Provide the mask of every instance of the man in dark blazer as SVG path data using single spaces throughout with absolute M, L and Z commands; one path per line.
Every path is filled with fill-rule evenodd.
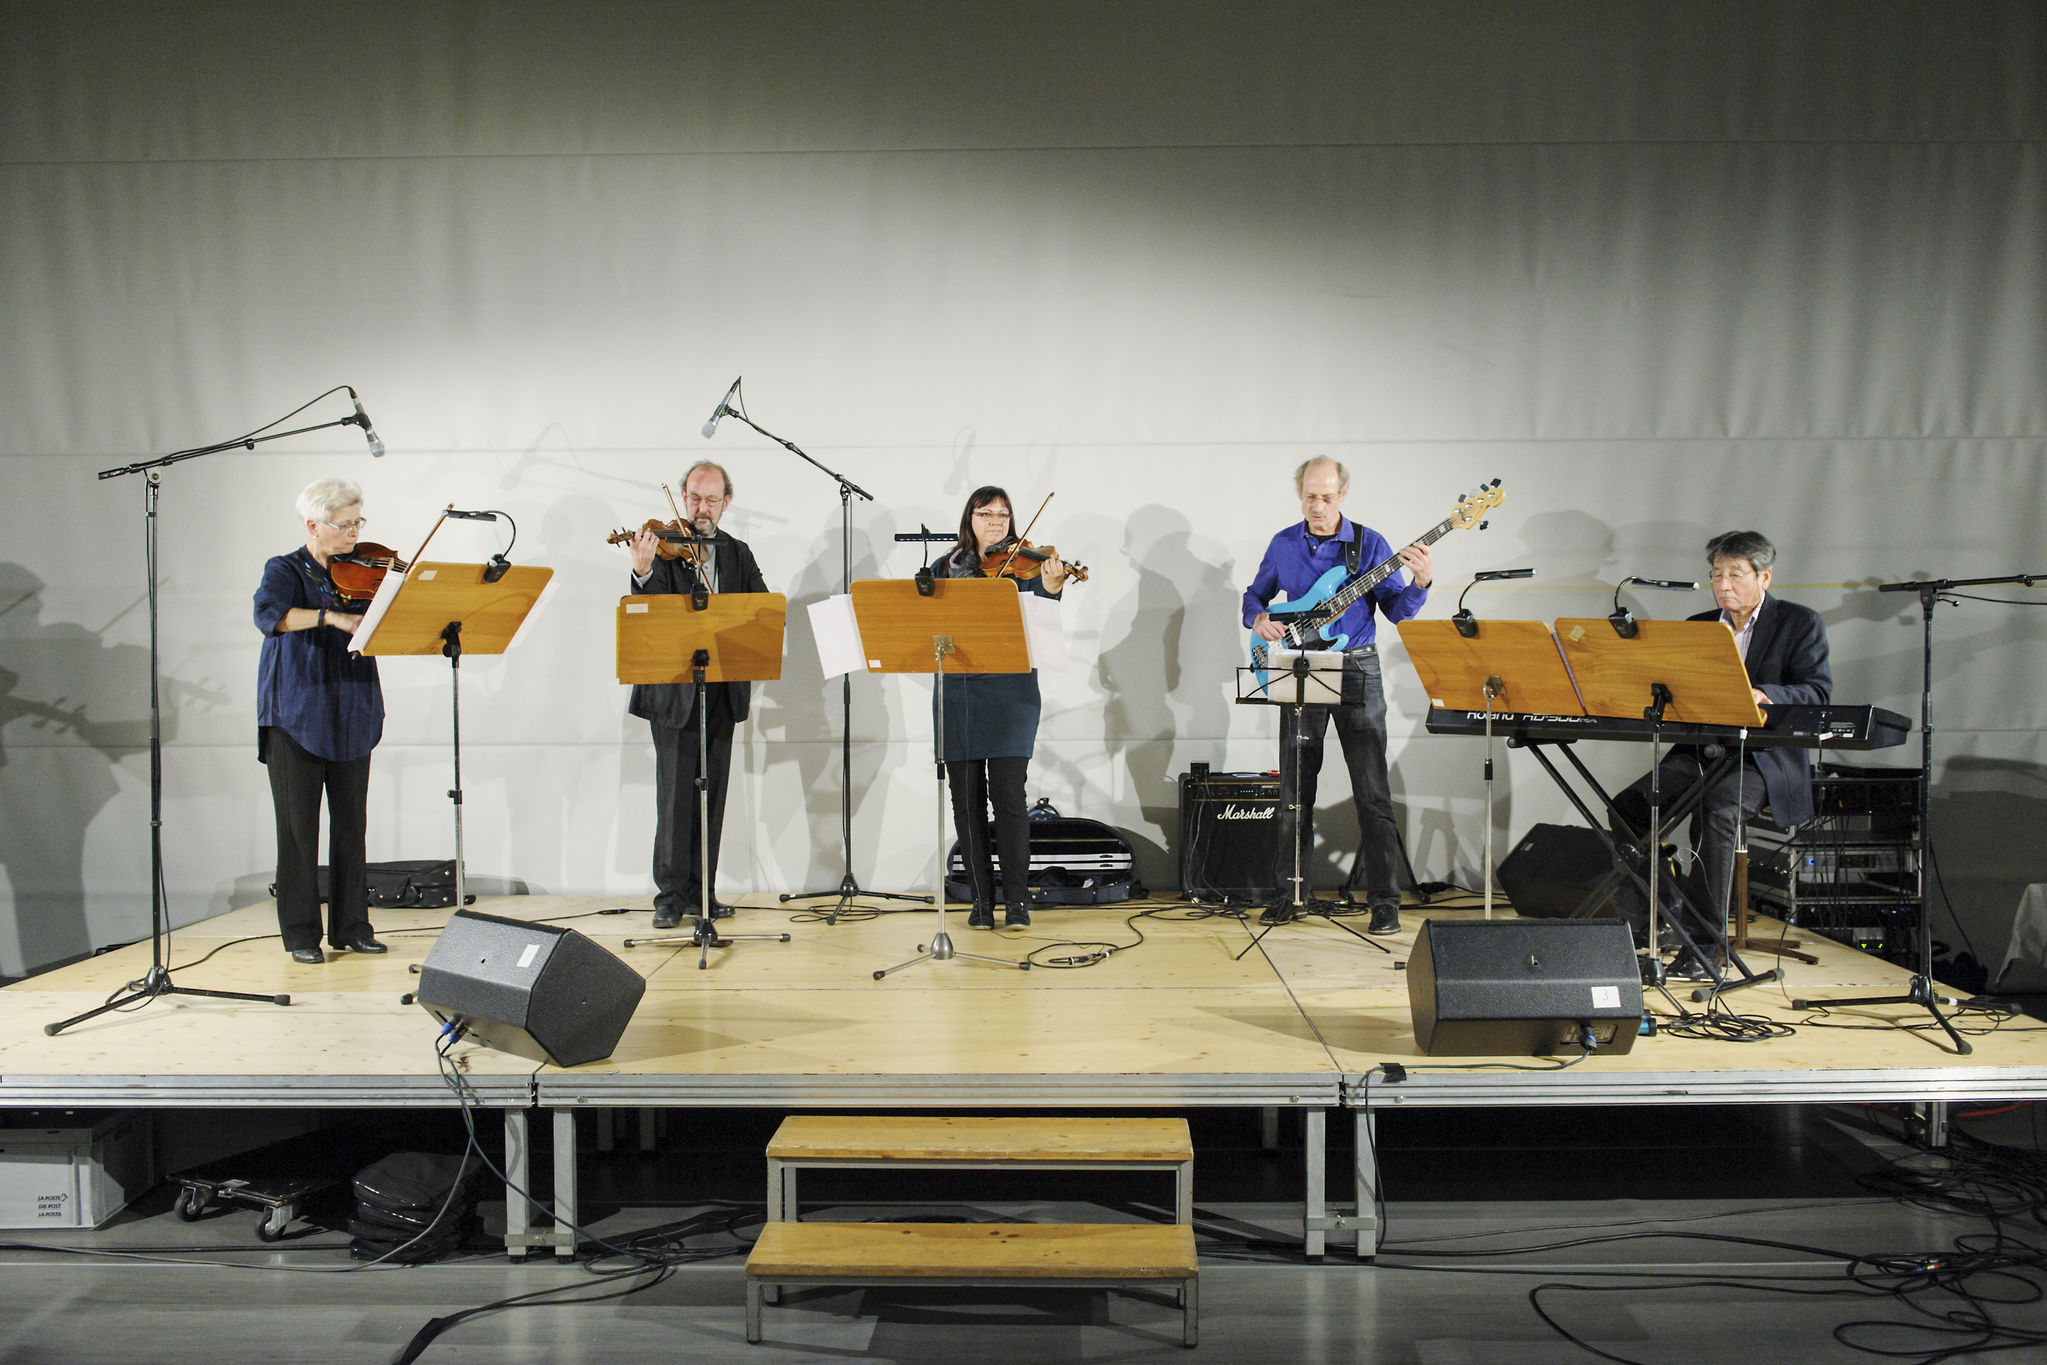
M 1688 618 L 1697 621 L 1720 620 L 1734 632 L 1758 706 L 1791 704 L 1824 705 L 1831 696 L 1831 678 L 1825 629 L 1818 612 L 1769 594 L 1776 549 L 1759 531 L 1733 531 L 1714 537 L 1705 547 L 1717 609 Z M 1716 907 L 1722 924 L 1728 917 L 1738 822 L 1768 807 L 1773 825 L 1791 827 L 1813 817 L 1810 761 L 1802 748 L 1749 749 L 1740 767 L 1725 774 L 1706 793 L 1692 820 L 1701 858 L 1709 907 Z M 1703 770 L 1702 755 L 1694 748 L 1674 748 L 1661 764 L 1661 787 L 1667 801 L 1690 786 Z M 1616 805 L 1638 834 L 1647 833 L 1650 780 L 1647 775 L 1617 797 Z M 1687 922 L 1684 927 L 1703 952 L 1718 955 L 1718 935 L 1713 925 Z M 1672 974 L 1709 975 L 1718 964 L 1680 959 Z
M 630 692 L 629 713 L 649 721 L 655 750 L 657 823 L 652 862 L 655 891 L 653 927 L 674 928 L 703 903 L 698 840 L 700 819 L 696 788 L 700 741 L 698 726 L 707 720 L 707 785 L 710 804 L 708 865 L 715 916 L 730 916 L 731 908 L 715 902 L 715 880 L 728 783 L 734 728 L 749 713 L 750 683 L 711 683 L 706 689 L 706 717 L 696 716 L 693 684 L 634 685 Z M 716 463 L 701 461 L 691 467 L 684 479 L 683 511 L 697 537 L 709 539 L 711 555 L 701 575 L 709 591 L 760 593 L 768 590 L 749 546 L 717 529 L 732 503 L 733 489 L 728 473 Z M 691 593 L 699 586 L 699 572 L 685 559 L 659 558 L 660 537 L 644 529 L 632 539 L 632 590 L 634 594 Z

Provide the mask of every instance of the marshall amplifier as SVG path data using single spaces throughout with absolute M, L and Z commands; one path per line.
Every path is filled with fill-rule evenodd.
M 1280 788 L 1276 772 L 1211 773 L 1205 764 L 1197 764 L 1180 778 L 1180 836 L 1179 863 L 1183 895 L 1201 899 L 1265 899 L 1273 893 L 1280 829 Z

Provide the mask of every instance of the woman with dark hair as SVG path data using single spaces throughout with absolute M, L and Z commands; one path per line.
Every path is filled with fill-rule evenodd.
M 1017 674 L 944 674 L 944 731 L 940 752 L 946 768 L 956 830 L 973 899 L 968 927 L 992 929 L 995 888 L 987 829 L 991 800 L 1002 872 L 1006 927 L 1028 927 L 1029 836 L 1025 784 L 1040 714 L 1040 696 L 1036 671 Z M 963 510 L 956 545 L 932 568 L 935 578 L 981 578 L 984 555 L 1010 538 L 1013 519 L 1010 498 L 1001 487 L 985 486 L 971 494 Z M 1009 579 L 1021 591 L 1058 599 L 1068 576 L 1067 566 L 1056 558 L 1045 561 L 1036 579 Z

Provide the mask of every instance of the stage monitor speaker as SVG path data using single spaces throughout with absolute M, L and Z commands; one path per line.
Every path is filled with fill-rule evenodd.
M 1531 918 L 1574 919 L 1617 915 L 1616 896 L 1625 875 L 1617 868 L 1609 849 L 1596 831 L 1580 826 L 1537 824 L 1514 847 L 1497 868 L 1498 884 L 1518 915 Z M 1640 904 L 1639 893 L 1630 899 Z
M 416 999 L 442 1022 L 456 1022 L 470 1035 L 496 1049 L 566 1067 L 610 1056 L 645 991 L 645 981 L 630 965 L 574 930 L 461 910 L 452 916 L 422 965 Z
M 1280 830 L 1280 790 L 1276 773 L 1212 773 L 1199 764 L 1180 777 L 1180 880 L 1184 895 L 1208 898 L 1267 898 L 1274 893 Z
M 1630 1051 L 1644 1015 L 1638 961 L 1628 927 L 1616 921 L 1430 920 L 1423 923 L 1406 970 L 1415 1035 L 1423 1053 L 1434 1056 L 1576 1055 L 1588 1031 L 1598 1051 L 1619 1054 Z

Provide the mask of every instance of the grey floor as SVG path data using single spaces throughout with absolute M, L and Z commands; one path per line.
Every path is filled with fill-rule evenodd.
M 1404 1114 L 1378 1137 L 1388 1185 L 1386 1242 L 1374 1264 L 1302 1256 L 1296 1207 L 1300 1151 L 1264 1148 L 1256 1115 L 1196 1114 L 1198 1231 L 1202 1245 L 1200 1348 L 1178 1346 L 1178 1312 L 1160 1295 L 1076 1291 L 812 1290 L 767 1309 L 763 1344 L 744 1343 L 742 1257 L 759 1219 L 760 1154 L 773 1114 L 672 1115 L 655 1149 L 589 1153 L 583 1191 L 595 1236 L 682 1261 L 664 1273 L 631 1273 L 622 1262 L 514 1264 L 490 1252 L 419 1269 L 355 1268 L 341 1234 L 308 1223 L 274 1246 L 257 1243 L 247 1210 L 181 1222 L 163 1186 L 98 1232 L 16 1234 L 0 1256 L 0 1362 L 393 1362 L 428 1321 L 536 1289 L 587 1300 L 507 1309 L 453 1324 L 422 1353 L 425 1361 L 1147 1361 L 1575 1362 L 1599 1359 L 1546 1324 L 1538 1309 L 1610 1358 L 1646 1362 L 1929 1360 L 1943 1350 L 1989 1343 L 1997 1360 L 2047 1360 L 2047 1277 L 2026 1247 L 2046 1244 L 2038 1114 L 2029 1106 L 1956 1124 L 1988 1142 L 1930 1155 L 1904 1140 L 1905 1120 L 1887 1109 L 1789 1107 Z M 1139 1219 L 1158 1215 L 1165 1194 L 1128 1175 L 1068 1183 L 1049 1199 L 1042 1175 L 1013 1175 L 815 1176 L 805 1190 L 807 1217 Z M 1952 1176 L 1966 1198 L 2004 1208 L 1995 1215 L 1887 1188 L 1899 1173 Z M 1997 1323 L 1989 1333 L 1941 1317 L 1980 1310 Z M 1984 1260 L 1998 1230 L 2014 1255 Z M 1974 1273 L 1921 1269 L 1935 1259 Z

